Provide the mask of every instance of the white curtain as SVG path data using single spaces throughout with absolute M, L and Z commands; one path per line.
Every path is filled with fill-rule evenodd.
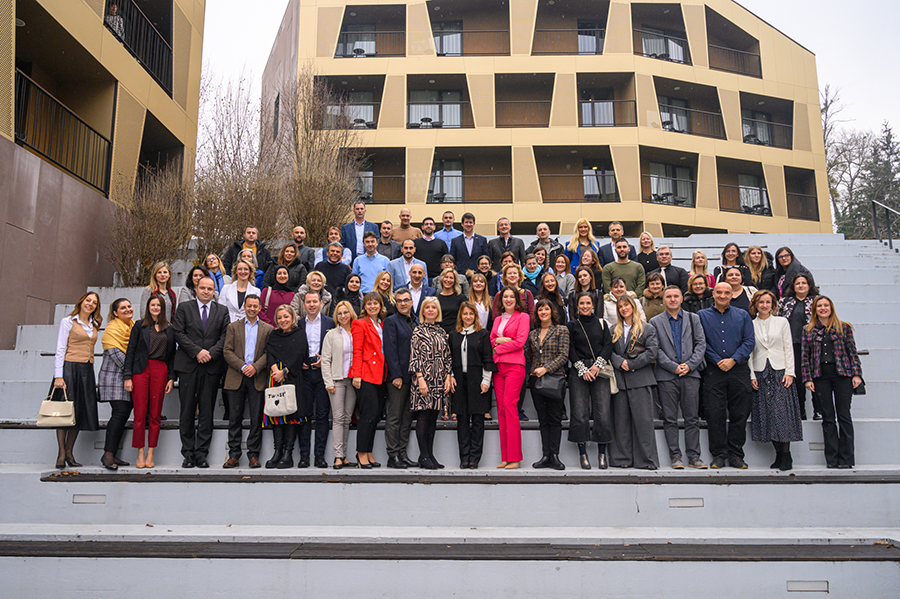
M 662 34 L 662 32 L 647 29 L 642 34 L 643 54 L 649 56 L 654 55 L 660 55 L 667 52 L 667 47 L 665 38 Z

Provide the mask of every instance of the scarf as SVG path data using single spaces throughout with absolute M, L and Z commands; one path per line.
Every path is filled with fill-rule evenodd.
M 115 347 L 124 353 L 126 353 L 131 330 L 135 323 L 132 319 L 123 320 L 115 316 L 108 324 L 102 336 L 101 343 L 104 351 Z
M 273 279 L 271 286 L 273 290 L 277 291 L 290 292 L 292 291 L 288 286 L 290 282 L 290 271 L 286 266 L 282 265 L 278 265 L 275 270 L 275 276 Z M 288 283 L 282 284 L 277 281 L 277 275 L 280 270 L 285 270 L 288 274 Z
M 537 268 L 534 273 L 530 273 L 527 269 L 523 269 L 523 272 L 526 278 L 531 281 L 532 284 L 535 284 L 537 278 L 542 272 L 542 268 Z

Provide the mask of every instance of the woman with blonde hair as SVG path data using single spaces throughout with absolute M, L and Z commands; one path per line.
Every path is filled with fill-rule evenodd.
M 207 270 L 214 282 L 216 293 L 220 293 L 225 284 L 230 283 L 230 278 L 223 270 L 221 260 L 217 254 L 212 253 L 206 256 L 203 265 Z
M 712 288 L 714 284 L 714 276 L 708 272 L 708 259 L 704 252 L 700 250 L 695 250 L 692 255 L 692 262 L 689 271 L 689 275 L 702 275 L 705 277 L 708 288 Z
M 154 264 L 151 270 L 150 277 L 150 281 L 147 287 L 142 290 L 140 301 L 140 306 L 146 306 L 150 297 L 155 296 L 160 296 L 169 322 L 174 318 L 174 314 L 177 302 L 177 298 L 171 283 L 172 279 L 170 266 L 166 261 L 161 261 Z
M 759 245 L 750 245 L 744 253 L 744 263 L 750 273 L 751 285 L 760 290 L 766 290 L 773 291 L 777 288 L 775 270 L 769 262 L 766 254 Z
M 514 262 L 504 266 L 500 275 L 502 284 L 501 290 L 507 287 L 511 287 L 515 288 L 521 299 L 530 317 L 534 312 L 534 298 L 531 292 L 523 288 L 524 278 L 524 274 L 520 266 Z M 500 294 L 498 289 L 498 293 L 494 296 L 492 313 L 494 318 L 498 317 L 502 311 L 502 307 L 500 299 Z
M 108 324 L 102 336 L 103 359 L 98 378 L 99 401 L 108 403 L 111 409 L 111 415 L 107 424 L 104 451 L 101 461 L 102 465 L 109 470 L 115 471 L 120 466 L 130 465 L 116 456 L 128 418 L 132 411 L 132 397 L 125 388 L 125 370 L 126 354 L 132 327 L 134 326 L 133 315 L 134 311 L 130 301 L 124 298 L 120 298 L 113 301 L 110 307 Z
M 489 330 L 492 319 L 492 305 L 491 298 L 488 292 L 488 282 L 486 277 L 480 273 L 474 273 L 471 277 L 470 284 L 470 288 L 467 300 L 473 306 L 476 311 L 481 327 Z
M 292 384 L 295 389 L 297 412 L 284 416 L 271 417 L 267 415 L 263 415 L 263 428 L 273 428 L 275 452 L 272 458 L 266 462 L 265 468 L 287 469 L 293 466 L 292 453 L 300 425 L 306 422 L 304 415 L 306 413 L 303 378 L 303 370 L 309 359 L 309 348 L 304 326 L 297 326 L 298 318 L 292 307 L 288 305 L 280 305 L 275 313 L 276 329 L 269 334 L 266 342 L 267 366 L 269 370 L 271 385 Z
M 393 283 L 391 273 L 385 270 L 377 274 L 374 282 L 373 291 L 377 292 L 381 294 L 388 318 L 397 312 L 396 303 L 393 292 Z
M 94 369 L 94 348 L 99 337 L 99 331 L 103 320 L 99 297 L 95 292 L 87 292 L 79 299 L 71 313 L 62 319 L 60 324 L 55 356 L 53 389 L 64 389 L 68 400 L 74 403 L 75 424 L 71 427 L 57 429 L 58 455 L 56 465 L 57 469 L 82 466 L 74 459 L 73 448 L 80 430 L 97 431 L 99 427 Z
M 652 368 L 658 354 L 658 343 L 655 332 L 655 327 L 647 325 L 637 317 L 638 306 L 633 298 L 627 294 L 619 297 L 616 303 L 617 321 L 612 333 L 613 350 L 611 358 L 614 368 L 618 393 L 613 396 L 612 406 L 614 426 L 613 440 L 610 447 L 610 465 L 625 468 L 632 467 L 653 470 L 658 469 L 658 460 L 654 426 L 654 407 L 652 388 L 657 383 Z
M 333 468 L 337 470 L 346 467 L 354 467 L 358 464 L 349 461 L 346 457 L 347 443 L 352 416 L 356 401 L 356 393 L 349 374 L 353 355 L 352 323 L 357 316 L 349 302 L 343 301 L 336 305 L 334 313 L 335 327 L 328 331 L 322 343 L 322 359 L 321 368 L 324 384 L 330 397 L 333 417 L 332 435 L 335 459 Z
M 657 258 L 655 240 L 649 232 L 645 231 L 641 233 L 639 240 L 639 247 L 637 253 L 636 261 L 644 267 L 645 273 L 648 274 L 660 268 Z
M 599 244 L 593 235 L 591 222 L 584 218 L 580 218 L 575 224 L 572 237 L 566 246 L 564 254 L 569 260 L 573 273 L 576 267 L 582 264 L 582 254 L 585 249 L 590 249 L 596 254 L 599 250 Z
M 441 327 L 448 335 L 455 329 L 458 312 L 462 303 L 466 301 L 466 297 L 462 293 L 459 284 L 456 270 L 452 268 L 445 268 L 436 279 L 437 285 L 437 298 L 441 308 L 442 317 L 439 323 Z
M 252 284 L 251 279 L 254 269 L 254 264 L 242 258 L 236 261 L 232 269 L 233 281 L 225 286 L 217 301 L 228 309 L 231 323 L 244 318 L 244 300 L 247 295 L 260 295 L 260 290 Z
M 306 314 L 301 298 L 304 298 L 308 291 L 314 291 L 319 294 L 321 301 L 321 306 L 320 313 L 329 316 L 333 301 L 333 296 L 325 287 L 327 280 L 326 276 L 320 271 L 314 270 L 307 275 L 305 284 L 301 285 L 290 305 L 298 316 L 298 318 L 304 318 Z

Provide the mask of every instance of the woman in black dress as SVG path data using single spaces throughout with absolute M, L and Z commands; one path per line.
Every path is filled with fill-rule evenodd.
M 712 291 L 707 284 L 708 280 L 707 275 L 699 273 L 690 276 L 688 287 L 688 292 L 685 293 L 682 308 L 688 312 L 697 313 L 701 310 L 713 306 Z
M 462 294 L 455 269 L 449 268 L 445 268 L 437 278 L 438 284 L 438 292 L 437 297 L 440 304 L 442 317 L 439 324 L 444 331 L 448 334 L 454 330 L 456 326 L 457 316 L 460 306 L 467 298 Z
M 373 287 L 373 291 L 377 292 L 382 296 L 382 300 L 386 311 L 386 318 L 397 312 L 396 303 L 393 292 L 393 283 L 391 274 L 386 270 L 377 274 L 375 280 Z
M 726 245 L 721 253 L 722 264 L 714 269 L 713 274 L 715 283 L 721 282 L 725 282 L 725 273 L 728 268 L 735 266 L 740 269 L 742 276 L 742 285 L 751 285 L 750 273 L 748 268 L 744 265 L 743 256 L 739 246 L 735 243 L 731 242 Z
M 464 302 L 460 306 L 455 330 L 450 333 L 449 340 L 452 363 L 452 411 L 457 415 L 457 429 L 460 458 L 460 468 L 465 469 L 477 469 L 482 456 L 483 446 L 485 413 L 489 412 L 491 405 L 491 397 L 490 390 L 492 375 L 496 368 L 493 361 L 490 340 L 490 330 L 483 328 L 477 314 L 476 307 L 469 302 Z
M 298 412 L 286 416 L 274 417 L 264 415 L 263 428 L 273 427 L 275 454 L 266 464 L 266 468 L 288 469 L 293 466 L 292 452 L 299 426 L 306 420 L 302 415 L 306 413 L 303 392 L 303 368 L 309 357 L 309 350 L 305 327 L 297 326 L 297 315 L 289 305 L 282 305 L 276 310 L 275 319 L 277 327 L 269 336 L 266 343 L 267 363 L 273 387 L 284 383 L 294 385 Z

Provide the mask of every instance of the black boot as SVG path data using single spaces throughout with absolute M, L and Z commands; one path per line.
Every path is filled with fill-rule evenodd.
M 782 471 L 787 471 L 792 470 L 792 456 L 790 452 L 790 447 L 789 443 L 785 443 L 786 449 L 781 453 L 782 458 L 781 463 L 779 469 Z
M 536 469 L 549 468 L 551 467 L 550 462 L 550 455 L 544 455 L 540 461 L 533 463 L 532 467 Z
M 548 461 L 548 467 L 558 471 L 565 470 L 565 465 L 561 462 L 556 454 L 550 454 Z
M 277 467 L 278 462 L 282 459 L 284 446 L 284 425 L 276 425 L 271 429 L 273 430 L 274 444 L 274 453 L 271 459 L 264 464 L 267 469 L 273 469 Z
M 286 428 L 284 438 L 284 453 L 275 468 L 282 469 L 293 468 L 293 460 L 292 455 L 293 447 L 296 441 L 297 435 L 297 425 L 287 425 Z
M 782 451 L 780 442 L 772 442 L 773 446 L 775 450 L 775 461 L 770 465 L 770 469 L 777 469 L 780 467 L 782 459 Z

